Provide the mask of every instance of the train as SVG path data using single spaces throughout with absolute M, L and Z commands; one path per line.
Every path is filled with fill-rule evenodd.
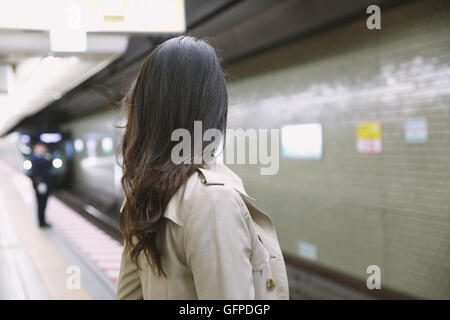
M 24 133 L 14 132 L 0 139 L 0 158 L 16 170 L 21 171 L 29 177 L 32 171 L 32 164 L 30 160 L 34 144 L 39 143 L 46 145 L 48 152 L 47 156 L 51 163 L 51 173 L 54 178 L 55 187 L 60 188 L 67 187 L 70 183 L 72 177 L 73 147 L 69 134 L 58 132 Z

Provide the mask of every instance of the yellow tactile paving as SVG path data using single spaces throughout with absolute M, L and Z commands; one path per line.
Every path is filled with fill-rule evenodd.
M 42 230 L 37 227 L 36 218 L 30 212 L 31 208 L 23 203 L 23 199 L 15 188 L 12 186 L 11 179 L 14 174 L 8 166 L 0 162 L 0 195 L 3 199 L 4 205 L 8 215 L 16 229 L 19 240 L 17 245 L 28 254 L 44 288 L 46 296 L 50 299 L 91 299 L 90 295 L 82 288 L 73 290 L 68 289 L 66 283 L 69 276 L 67 269 L 68 266 Z

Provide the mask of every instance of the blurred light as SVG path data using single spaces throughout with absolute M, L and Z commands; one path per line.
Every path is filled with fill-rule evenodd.
M 30 143 L 31 139 L 29 135 L 23 134 L 25 135 L 21 135 L 20 138 L 20 140 L 21 142 L 27 144 L 25 143 Z
M 61 134 L 57 133 L 42 133 L 40 136 L 40 140 L 45 143 L 54 143 L 59 142 L 62 138 Z
M 107 153 L 111 153 L 113 150 L 113 142 L 112 138 L 108 137 L 104 137 L 106 138 L 103 138 L 101 144 L 102 142 L 102 148 L 103 152 Z
M 32 167 L 32 162 L 30 160 L 27 160 L 23 161 L 23 168 L 26 170 L 30 170 Z
M 57 158 L 55 158 L 52 162 L 53 167 L 57 168 L 61 168 L 63 164 L 63 161 L 61 159 Z
M 84 149 L 84 144 L 83 140 L 79 139 L 76 139 L 74 142 L 74 146 L 75 150 L 77 153 L 81 153 Z

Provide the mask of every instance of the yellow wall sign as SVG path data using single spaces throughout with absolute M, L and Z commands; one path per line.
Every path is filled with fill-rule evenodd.
M 360 153 L 381 153 L 382 149 L 381 130 L 381 126 L 380 122 L 363 122 L 357 124 L 357 131 L 356 135 L 357 139 L 357 151 Z
M 360 139 L 380 139 L 381 137 L 381 126 L 379 122 L 365 122 L 363 123 L 358 123 L 357 126 L 357 138 Z

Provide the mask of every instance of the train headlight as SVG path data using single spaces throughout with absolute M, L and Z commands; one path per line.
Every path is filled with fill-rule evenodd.
M 23 161 L 23 168 L 26 170 L 30 170 L 32 167 L 32 162 L 30 160 L 27 160 Z
M 61 159 L 57 158 L 55 158 L 52 162 L 53 167 L 58 168 L 62 167 L 63 163 Z

